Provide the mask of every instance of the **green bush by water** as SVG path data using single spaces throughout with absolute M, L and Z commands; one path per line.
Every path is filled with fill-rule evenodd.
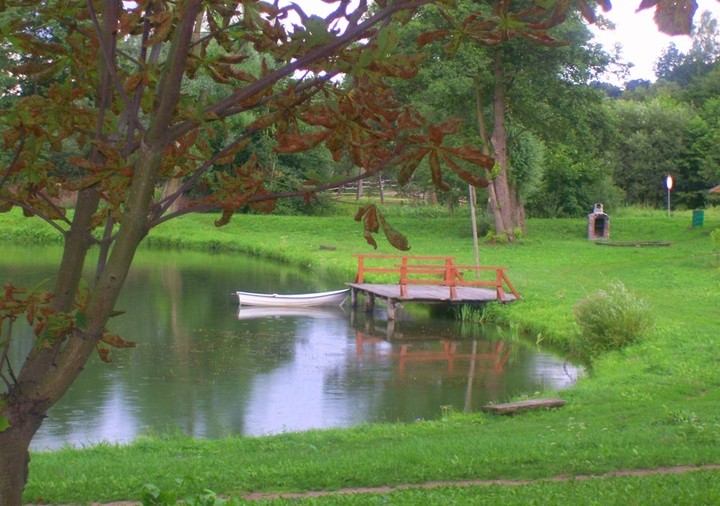
M 574 352 L 584 359 L 592 359 L 608 351 L 618 350 L 647 336 L 654 326 L 654 321 L 649 304 L 630 293 L 622 282 L 616 280 L 606 288 L 599 290 L 578 302 L 575 308 L 575 318 L 580 332 L 574 343 Z

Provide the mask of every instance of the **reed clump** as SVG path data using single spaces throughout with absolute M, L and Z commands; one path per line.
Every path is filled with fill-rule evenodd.
M 613 281 L 605 288 L 598 290 L 591 295 L 579 301 L 575 307 L 575 319 L 580 331 L 574 342 L 575 352 L 580 356 L 587 359 L 592 359 L 608 351 L 618 350 L 647 336 L 655 326 L 655 322 L 650 305 L 627 290 L 624 284 L 619 281 Z

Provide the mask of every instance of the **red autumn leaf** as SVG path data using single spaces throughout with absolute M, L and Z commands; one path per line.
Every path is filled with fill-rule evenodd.
M 411 250 L 406 236 L 399 232 L 390 225 L 385 219 L 383 215 L 379 215 L 380 224 L 387 239 L 390 244 L 397 249 L 401 251 L 406 251 Z
M 443 181 L 442 172 L 440 166 L 439 157 L 437 151 L 433 150 L 430 154 L 429 158 L 429 162 L 431 173 L 431 178 L 434 185 L 439 189 L 443 191 L 450 191 L 450 186 Z
M 478 150 L 469 146 L 461 146 L 463 147 L 451 148 L 443 148 L 448 152 L 455 156 L 475 165 L 482 167 L 489 171 L 493 168 L 495 163 L 494 159 L 484 154 Z
M 102 362 L 107 363 L 112 363 L 112 359 L 109 356 L 110 350 L 106 348 L 98 346 L 97 344 L 96 349 L 100 358 Z
M 441 30 L 436 30 L 422 33 L 417 40 L 418 47 L 422 47 L 439 39 L 447 36 L 451 33 L 450 30 L 445 29 Z
M 327 138 L 330 132 L 324 131 L 319 131 L 303 134 L 295 134 L 287 133 L 278 135 L 278 140 L 279 144 L 275 149 L 276 152 L 283 153 L 293 153 L 306 151 L 318 145 Z
M 398 183 L 402 186 L 408 183 L 412 175 L 426 155 L 431 151 L 428 149 L 421 149 L 410 156 L 403 162 L 398 179 Z
M 692 31 L 692 19 L 697 9 L 697 3 L 693 0 L 659 0 L 655 10 L 654 19 L 660 31 L 669 35 L 690 35 Z
M 441 153 L 443 159 L 450 169 L 454 172 L 465 182 L 476 187 L 486 187 L 490 184 L 488 179 L 464 169 L 458 165 L 446 151 Z
M 104 343 L 116 348 L 132 348 L 136 347 L 136 343 L 132 341 L 125 340 L 118 335 L 114 335 L 106 333 L 102 335 L 100 340 Z
M 436 145 L 440 145 L 444 139 L 445 136 L 459 132 L 462 120 L 458 118 L 452 118 L 450 119 L 438 124 L 432 125 L 428 128 L 429 137 L 432 143 Z

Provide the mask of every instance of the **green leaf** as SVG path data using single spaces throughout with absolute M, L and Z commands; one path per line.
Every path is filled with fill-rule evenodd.
M 378 37 L 378 51 L 381 56 L 385 56 L 395 50 L 398 44 L 399 40 L 397 31 L 393 25 L 390 25 L 380 30 Z

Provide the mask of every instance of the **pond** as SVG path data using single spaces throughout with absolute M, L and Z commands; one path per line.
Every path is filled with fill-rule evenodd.
M 63 399 L 53 409 L 34 440 L 32 449 L 55 449 L 67 444 L 79 446 L 103 442 L 129 442 L 147 433 L 179 432 L 197 437 L 216 438 L 232 434 L 255 435 L 373 423 L 438 418 L 444 410 L 475 411 L 490 401 L 503 402 L 516 395 L 547 389 L 560 389 L 573 385 L 581 371 L 563 359 L 498 330 L 464 325 L 447 316 L 434 316 L 425 307 L 406 308 L 390 329 L 381 303 L 372 316 L 346 307 L 297 312 L 241 308 L 230 294 L 236 290 L 283 293 L 321 291 L 342 288 L 342 283 L 326 283 L 287 266 L 246 256 L 166 251 L 141 251 L 117 307 L 128 313 L 111 321 L 111 330 L 137 343 L 136 349 L 112 351 L 113 364 L 103 364 L 96 356 Z M 52 266 L 61 253 L 58 248 L 1 246 L 0 279 L 31 287 L 44 281 L 51 288 Z M 15 327 L 24 346 L 13 348 L 12 361 L 17 368 L 34 344 L 29 330 Z

